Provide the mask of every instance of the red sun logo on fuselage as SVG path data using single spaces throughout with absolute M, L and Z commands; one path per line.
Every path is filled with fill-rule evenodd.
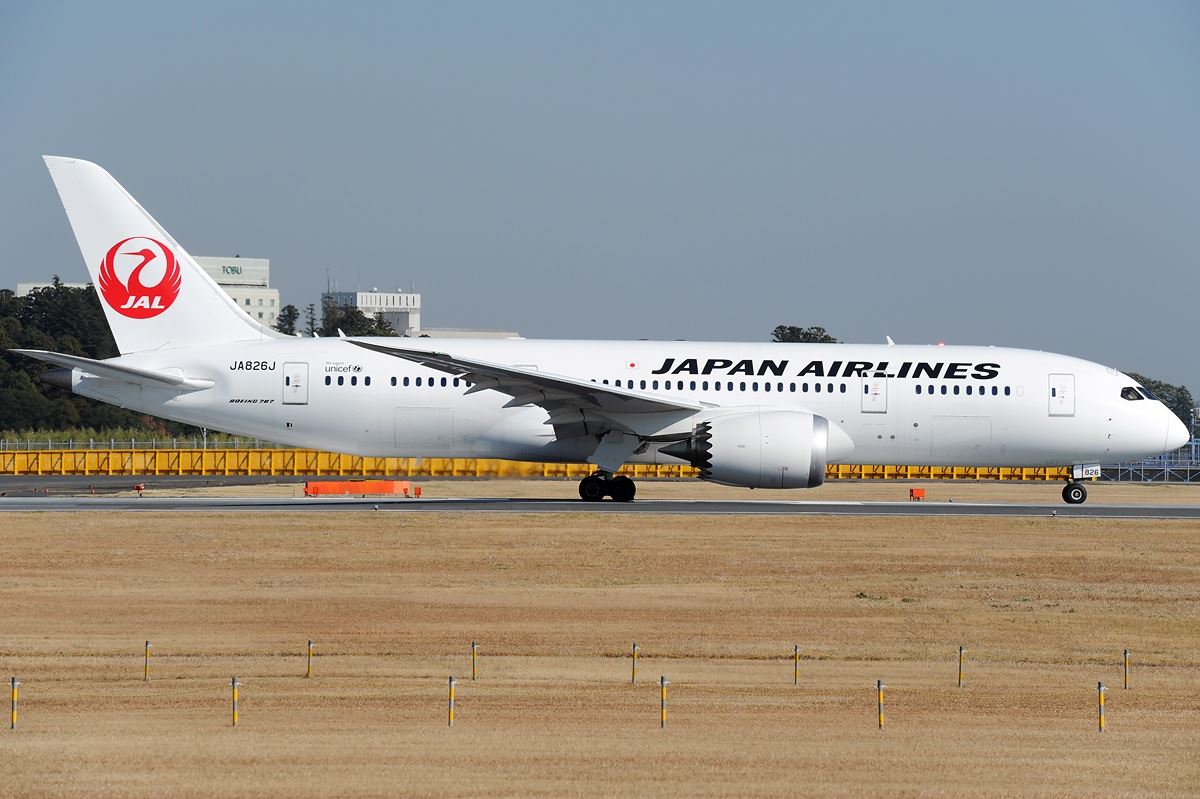
M 134 236 L 119 241 L 108 250 L 100 267 L 98 286 L 101 295 L 112 309 L 125 316 L 137 319 L 147 319 L 158 315 L 170 307 L 177 297 L 181 286 L 181 270 L 171 249 L 161 242 L 150 237 Z M 126 280 L 122 281 L 117 273 L 117 258 L 122 258 L 122 265 L 131 267 Z M 142 276 L 145 269 L 150 269 L 148 278 L 158 277 L 152 285 L 143 284 Z

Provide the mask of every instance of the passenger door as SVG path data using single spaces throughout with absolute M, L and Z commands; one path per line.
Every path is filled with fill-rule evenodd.
M 861 397 L 861 412 L 866 413 L 887 413 L 888 408 L 887 385 L 886 378 L 865 376 L 860 379 L 862 384 Z
M 283 404 L 302 405 L 308 403 L 308 364 L 299 362 L 286 362 L 283 366 L 284 383 L 283 388 Z
M 1073 374 L 1055 373 L 1048 376 L 1048 411 L 1050 417 L 1070 417 L 1075 415 L 1075 378 Z

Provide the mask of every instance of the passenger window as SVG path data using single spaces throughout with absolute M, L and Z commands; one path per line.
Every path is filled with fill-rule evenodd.
M 332 380 L 330 376 L 326 374 L 325 379 L 325 385 L 331 385 Z
M 338 386 L 344 385 L 344 376 L 338 376 L 337 381 Z
M 960 386 L 956 384 L 953 388 L 953 394 L 955 395 L 959 395 L 960 393 Z
M 847 389 L 847 385 L 843 383 L 843 384 L 840 385 L 840 393 L 846 393 Z
M 395 386 L 397 385 L 397 378 L 393 376 L 390 380 L 390 385 L 394 387 Z
M 714 390 L 716 391 L 720 391 L 721 389 L 721 384 L 718 380 L 717 382 L 714 382 Z
M 640 388 L 644 390 L 647 386 L 646 385 L 646 381 L 641 379 L 640 384 Z
M 743 380 L 739 385 L 739 390 L 741 391 L 745 391 L 746 389 L 746 384 Z
M 407 376 L 405 376 L 402 381 L 404 387 L 405 386 L 406 387 L 410 385 L 410 378 Z
M 634 381 L 632 380 L 627 380 L 627 388 L 629 389 L 633 389 L 634 387 Z
M 445 388 L 448 384 L 448 379 L 444 377 L 440 379 L 440 385 Z
M 814 387 L 814 392 L 816 393 L 820 393 L 821 391 L 821 384 L 815 382 Z
M 940 388 L 940 392 L 943 396 L 947 394 L 948 393 L 947 386 L 943 384 Z
M 753 382 L 752 385 L 752 391 L 756 391 L 756 393 L 759 389 L 759 385 L 757 382 Z
M 834 389 L 834 385 L 830 382 L 827 386 L 827 389 L 828 393 L 833 393 Z
M 459 387 L 460 383 L 460 379 L 458 378 L 454 378 L 452 382 L 454 387 Z M 595 380 L 591 381 L 595 383 Z
M 1011 387 L 1005 385 L 1004 390 L 1004 395 L 1006 396 L 1010 396 L 1011 394 Z
M 357 385 L 358 379 L 357 381 L 357 376 L 352 376 L 350 382 L 352 386 Z
M 652 380 L 652 388 L 656 390 L 659 388 L 659 382 L 658 380 L 654 380 L 653 382 Z
M 694 381 L 690 381 L 690 388 L 691 390 L 695 390 L 696 386 L 696 382 Z
M 780 383 L 777 383 L 777 391 L 779 392 L 783 392 L 784 390 L 784 385 L 782 382 L 778 382 Z
M 966 386 L 966 393 L 967 395 L 971 395 L 973 393 L 971 385 L 967 385 L 969 386 Z
M 796 392 L 796 385 L 793 381 L 792 383 L 789 383 L 789 390 L 792 394 Z
M 864 383 L 863 389 L 864 395 L 868 395 L 869 393 L 869 386 L 865 384 Z
M 1051 397 L 1056 397 L 1057 393 L 1056 388 L 1052 387 L 1051 390 Z
M 371 382 L 371 377 L 369 376 L 365 376 L 364 379 L 364 385 L 366 386 L 370 386 Z
M 1120 394 L 1121 398 L 1130 401 L 1138 401 L 1143 399 L 1143 397 L 1135 387 L 1126 387 L 1121 390 Z
M 917 384 L 915 388 L 915 392 L 918 396 L 922 393 L 922 389 L 921 385 Z
M 286 376 L 288 377 L 285 377 L 285 386 L 289 386 L 291 385 L 290 376 Z
M 764 391 L 769 392 L 772 390 L 771 384 L 769 382 L 763 384 L 764 388 Z
M 419 387 L 423 385 L 421 377 L 416 377 L 415 380 L 415 385 Z
M 997 396 L 998 394 L 998 387 L 992 385 L 991 390 L 992 396 Z
M 728 381 L 726 385 L 727 390 L 729 391 L 733 391 L 734 389 L 734 384 L 732 381 Z

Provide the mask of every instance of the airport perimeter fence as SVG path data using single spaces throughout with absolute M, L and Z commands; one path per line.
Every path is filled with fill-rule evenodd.
M 255 439 L 224 439 L 203 445 L 198 439 L 165 438 L 148 440 L 22 441 L 0 439 L 0 475 L 19 476 L 65 475 L 175 476 L 340 477 L 566 479 L 580 479 L 595 471 L 590 464 L 535 463 L 481 458 L 413 458 L 361 456 L 315 450 L 287 448 Z M 925 480 L 1024 482 L 1062 482 L 1070 475 L 1066 467 L 984 467 L 830 464 L 826 470 L 826 481 Z M 1101 481 L 1119 482 L 1200 483 L 1200 441 L 1195 441 L 1175 452 L 1140 462 L 1102 466 Z M 638 479 L 678 480 L 697 477 L 697 469 L 682 464 L 626 465 L 619 473 Z
M 233 437 L 221 435 L 210 438 L 203 437 L 137 438 L 71 438 L 58 440 L 27 437 L 0 438 L 0 452 L 33 451 L 99 450 L 151 450 L 210 449 L 219 450 L 242 449 L 281 449 L 279 444 L 254 438 Z

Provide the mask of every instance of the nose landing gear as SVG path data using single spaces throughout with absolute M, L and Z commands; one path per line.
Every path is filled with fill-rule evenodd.
M 1067 483 L 1062 492 L 1062 496 L 1064 501 L 1069 504 L 1080 504 L 1084 503 L 1087 497 L 1087 492 L 1084 486 L 1080 483 L 1072 481 Z
M 636 486 L 630 478 L 623 476 L 615 476 L 606 472 L 598 472 L 581 480 L 579 484 L 579 494 L 582 500 L 589 502 L 601 501 L 606 496 L 610 496 L 615 502 L 629 502 L 634 499 L 636 492 Z

